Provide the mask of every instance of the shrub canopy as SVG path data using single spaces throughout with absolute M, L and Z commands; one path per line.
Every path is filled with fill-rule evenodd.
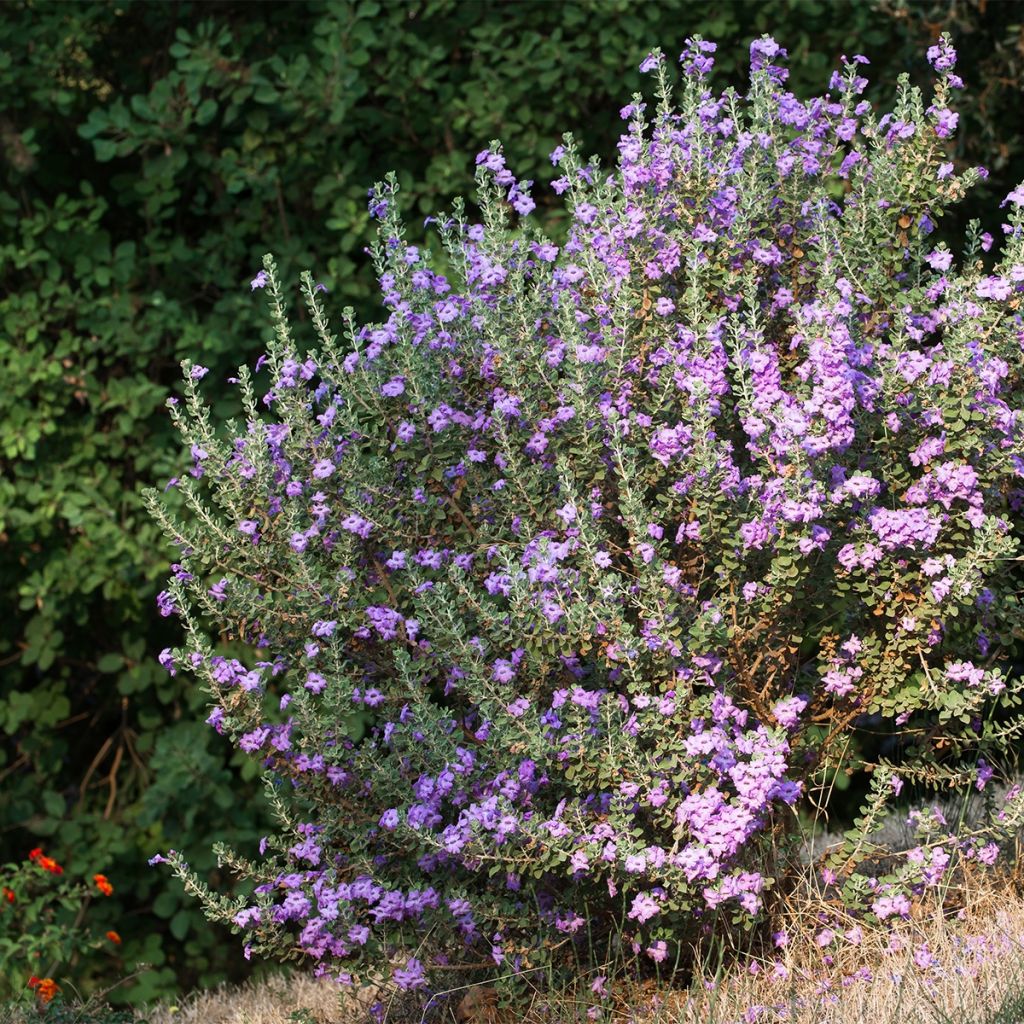
M 904 780 L 984 786 L 990 758 L 1017 733 L 1020 684 L 1004 668 L 1022 613 L 1013 573 L 1022 490 L 1024 185 L 1005 199 L 1005 243 L 990 274 L 979 258 L 987 243 L 973 226 L 962 254 L 934 242 L 935 224 L 983 175 L 956 173 L 943 148 L 957 126 L 955 52 L 946 36 L 927 53 L 937 77 L 928 99 L 903 78 L 893 110 L 879 116 L 865 100 L 864 57 L 848 59 L 821 97 L 801 99 L 788 90 L 785 49 L 767 35 L 752 42 L 747 92 L 709 89 L 715 44 L 688 39 L 679 84 L 660 50 L 642 61 L 656 95 L 627 103 L 615 170 L 581 162 L 571 135 L 550 154 L 571 227 L 561 247 L 536 227 L 533 182 L 516 177 L 497 142 L 477 156 L 479 222 L 460 204 L 435 220 L 440 254 L 406 242 L 394 176 L 371 191 L 370 212 L 381 224 L 373 256 L 388 319 L 361 327 L 346 309 L 341 339 L 329 327 L 323 286 L 303 277 L 315 348 L 295 340 L 272 258 L 250 284 L 268 299 L 276 336 L 263 357 L 236 377 L 245 417 L 224 440 L 200 395 L 207 368 L 186 361 L 186 403 L 171 406 L 192 460 L 175 484 L 190 513 L 176 518 L 153 491 L 148 504 L 182 553 L 160 607 L 183 620 L 189 643 L 162 655 L 166 668 L 195 670 L 216 700 L 209 723 L 263 763 L 281 827 L 252 862 L 222 848 L 226 862 L 258 883 L 252 902 L 217 898 L 169 856 L 210 914 L 244 931 L 250 952 L 307 957 L 343 981 L 372 976 L 390 962 L 397 985 L 417 989 L 453 952 L 520 971 L 630 951 L 679 964 L 693 945 L 763 921 L 798 869 L 796 812 L 851 763 L 851 736 L 884 728 L 899 741 L 897 758 L 870 760 L 872 797 L 831 882 L 835 898 L 872 921 L 909 913 L 908 897 L 948 877 L 962 858 L 991 862 L 1024 815 L 1018 795 L 978 833 L 933 832 L 882 881 L 862 869 L 876 812 Z M 256 661 L 222 657 L 210 642 L 219 631 L 256 645 Z

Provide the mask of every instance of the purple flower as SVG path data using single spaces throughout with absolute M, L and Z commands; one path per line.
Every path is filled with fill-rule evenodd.
M 633 900 L 628 914 L 628 918 L 642 924 L 660 912 L 660 907 L 657 901 L 650 895 L 646 893 L 640 893 Z
M 994 865 L 999 856 L 999 847 L 997 843 L 993 842 L 989 842 L 983 846 L 977 855 L 978 861 L 988 866 Z
M 768 540 L 769 536 L 768 526 L 762 520 L 757 520 L 741 524 L 739 533 L 745 548 L 761 549 Z
M 770 60 L 776 57 L 783 58 L 787 57 L 787 51 L 783 48 L 770 36 L 765 35 L 761 39 L 753 41 L 750 46 L 750 69 L 752 74 L 764 70 L 770 78 L 777 82 L 782 83 L 788 78 L 788 71 L 776 65 L 771 64 Z
M 373 524 L 357 514 L 353 513 L 343 519 L 341 523 L 342 528 L 349 532 L 357 535 L 364 539 L 368 538 L 373 529 Z
M 638 70 L 642 73 L 647 73 L 659 66 L 662 62 L 663 58 L 660 52 L 655 51 L 648 54 L 640 65 Z
M 852 668 L 848 667 L 843 669 L 831 669 L 823 678 L 824 690 L 838 697 L 845 697 L 856 688 L 855 680 L 862 676 L 863 670 L 858 667 Z
M 523 216 L 527 215 L 535 209 L 535 202 L 525 190 L 533 182 L 524 182 L 517 186 L 513 185 L 513 189 L 509 197 L 512 204 L 517 213 Z
M 567 503 L 556 511 L 556 515 L 563 520 L 567 526 L 576 520 L 577 514 L 575 507 L 572 503 Z
M 304 687 L 311 692 L 315 694 L 320 694 L 327 687 L 327 681 L 322 674 L 315 672 L 309 672 L 304 683 Z
M 398 987 L 403 990 L 413 990 L 424 987 L 426 983 L 423 966 L 420 961 L 415 958 L 409 958 L 404 968 L 393 968 L 392 977 Z
M 393 640 L 398 634 L 398 630 L 403 621 L 401 614 L 386 606 L 368 606 L 364 611 L 374 631 L 384 640 Z
M 693 439 L 693 435 L 690 428 L 679 422 L 671 427 L 660 427 L 652 437 L 650 443 L 650 451 L 657 460 L 667 467 L 674 458 L 686 454 Z
M 530 701 L 525 697 L 519 697 L 509 705 L 506 710 L 511 717 L 518 718 L 522 716 L 530 708 Z
M 1009 203 L 1019 206 L 1024 206 L 1024 182 L 1012 190 L 1000 204 L 1001 208 Z
M 646 858 L 643 853 L 628 855 L 624 864 L 624 868 L 627 873 L 634 874 L 639 874 L 644 872 L 647 867 L 647 863 Z
M 269 276 L 265 270 L 261 270 L 251 281 L 251 290 L 255 290 L 258 288 L 264 288 L 269 282 Z
M 1006 279 L 998 276 L 989 276 L 982 279 L 976 287 L 975 292 L 979 297 L 1000 300 L 1008 299 L 1012 292 L 1012 287 Z
M 891 550 L 903 546 L 915 546 L 919 544 L 929 548 L 937 540 L 941 526 L 940 522 L 922 509 L 889 509 L 877 507 L 870 512 L 868 519 L 872 530 L 884 550 Z
M 938 44 L 927 48 L 927 59 L 934 69 L 941 72 L 950 71 L 956 66 L 957 53 L 947 37 L 943 37 Z
M 716 52 L 717 43 L 687 38 L 685 42 L 685 48 L 678 59 L 686 74 L 704 78 L 712 70 L 714 63 L 714 58 L 705 55 Z
M 261 726 L 244 734 L 241 738 L 238 743 L 239 748 L 247 752 L 252 753 L 261 749 L 271 734 L 269 728 Z
M 247 928 L 260 923 L 262 919 L 261 910 L 257 907 L 247 907 L 235 914 L 232 918 L 233 923 L 240 927 Z
M 872 903 L 871 908 L 873 912 L 879 920 L 885 920 L 890 917 L 897 916 L 906 918 L 910 915 L 911 906 L 907 897 L 901 894 L 881 896 Z
M 646 954 L 657 963 L 662 963 L 668 958 L 668 948 L 667 943 L 663 940 L 658 940 L 645 950 Z
M 509 661 L 505 659 L 497 659 L 492 669 L 492 678 L 499 683 L 509 683 L 515 678 L 515 669 Z
M 807 697 L 795 696 L 780 701 L 774 706 L 773 713 L 776 719 L 784 728 L 791 729 L 799 724 L 800 716 L 808 703 Z

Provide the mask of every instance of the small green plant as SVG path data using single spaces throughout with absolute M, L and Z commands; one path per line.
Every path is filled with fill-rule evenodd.
M 121 939 L 117 931 L 107 930 L 102 938 L 91 935 L 83 925 L 90 904 L 95 896 L 110 897 L 114 888 L 104 874 L 94 873 L 89 880 L 73 881 L 55 860 L 36 847 L 23 863 L 0 866 L 0 997 L 23 1002 L 34 1001 L 42 1005 L 49 1004 L 62 989 L 54 977 L 59 968 L 70 969 L 83 955 L 120 946 Z
M 294 1024 L 318 1024 L 318 1021 L 311 1011 L 305 1008 L 300 1008 L 291 1012 L 287 1019 Z
M 146 1024 L 146 1018 L 136 1017 L 132 1011 L 124 1009 L 114 1009 L 102 1002 L 89 1001 L 84 1003 L 66 1002 L 59 998 L 49 1003 L 38 1003 L 34 1006 L 29 1006 L 10 1004 L 0 1004 L 0 1024 L 34 1024 L 38 1021 L 44 1021 L 48 1024 Z
M 999 1008 L 990 1016 L 977 1019 L 977 1024 L 1020 1024 L 1024 1019 L 1024 988 L 1021 984 L 1021 980 L 1018 976 L 1015 987 L 1007 994 Z

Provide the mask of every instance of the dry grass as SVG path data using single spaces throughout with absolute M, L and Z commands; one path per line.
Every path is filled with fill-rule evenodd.
M 1008 879 L 1005 888 L 991 884 L 958 894 L 958 913 L 919 914 L 896 928 L 872 934 L 866 930 L 858 946 L 845 941 L 821 950 L 814 942 L 815 931 L 804 926 L 802 935 L 771 957 L 725 973 L 713 986 L 676 992 L 649 982 L 606 1002 L 602 1019 L 643 1024 L 722 1024 L 785 1021 L 800 1024 L 966 1024 L 994 1021 L 1009 998 L 1024 993 L 1024 899 Z M 360 998 L 347 997 L 331 984 L 299 976 L 203 993 L 176 1008 L 156 1007 L 145 1016 L 149 1024 L 336 1024 L 361 1024 L 370 1020 L 366 1007 L 379 993 L 365 991 Z M 587 1020 L 586 1011 L 596 999 L 589 990 L 593 977 L 580 977 L 576 992 L 566 989 L 553 998 L 536 992 L 532 1007 L 524 1013 L 489 1009 L 469 1017 L 483 1024 L 558 1024 Z M 423 1015 L 406 999 L 391 1001 L 388 1019 L 395 1024 L 419 1024 Z M 458 993 L 428 1019 L 455 1022 L 462 993 Z M 1024 1008 L 1020 1014 L 997 1018 L 1001 1024 L 1024 1021 Z
M 822 927 L 810 903 L 789 929 L 799 936 L 766 957 L 752 957 L 713 980 L 684 992 L 648 984 L 619 998 L 603 1019 L 660 1024 L 738 1024 L 781 1022 L 801 1024 L 969 1024 L 995 1020 L 999 1010 L 1016 997 L 1021 999 L 1022 1012 L 998 1024 L 1024 1024 L 1024 898 L 1008 878 L 1005 888 L 991 885 L 959 892 L 956 912 L 916 912 L 910 921 L 872 932 L 866 928 L 856 944 L 839 939 L 823 949 L 814 942 Z M 528 1024 L 549 1024 L 553 1019 L 570 1021 L 572 1000 L 566 995 L 556 1007 L 538 1005 Z M 588 989 L 581 985 L 579 1005 L 582 1009 Z
M 280 975 L 261 982 L 235 987 L 223 987 L 200 993 L 176 1006 L 160 1005 L 147 1012 L 144 1019 L 150 1024 L 287 1024 L 292 1024 L 298 1011 L 307 1010 L 307 1018 L 319 1024 L 350 1024 L 368 1019 L 365 1007 L 372 999 L 372 995 L 359 1000 L 343 996 L 337 985 L 305 975 L 284 976 Z
M 1024 901 L 1017 895 L 989 893 L 975 895 L 963 910 L 963 920 L 936 915 L 911 920 L 895 930 L 865 934 L 858 946 L 845 942 L 822 951 L 814 943 L 810 932 L 778 952 L 779 975 L 774 972 L 772 962 L 760 962 L 758 974 L 735 970 L 712 989 L 675 995 L 648 997 L 649 1019 L 674 1024 L 723 1024 L 734 1021 L 786 1021 L 795 1024 L 947 1024 L 954 1021 L 960 1024 L 991 1019 L 1008 998 L 1024 989 Z M 638 1021 L 644 1019 L 635 1006 L 621 1016 Z

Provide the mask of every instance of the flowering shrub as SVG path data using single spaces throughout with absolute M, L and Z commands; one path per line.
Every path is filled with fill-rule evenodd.
M 113 886 L 104 874 L 94 874 L 90 882 L 74 882 L 65 874 L 63 866 L 36 847 L 22 864 L 0 865 L 0 997 L 32 996 L 47 1004 L 60 992 L 60 985 L 50 976 L 60 965 L 69 965 L 86 950 L 109 949 L 121 941 L 116 932 L 108 931 L 105 940 L 91 938 L 81 927 L 92 897 L 113 895 Z
M 403 989 L 425 988 L 432 966 L 491 963 L 510 975 L 586 953 L 628 952 L 679 965 L 690 943 L 765 919 L 796 868 L 797 812 L 854 760 L 856 735 L 888 728 L 899 741 L 891 764 L 871 755 L 871 799 L 828 881 L 851 910 L 875 921 L 909 913 L 909 898 L 943 879 L 957 859 L 991 860 L 1024 817 L 1019 793 L 969 835 L 923 821 L 921 845 L 882 880 L 864 870 L 879 809 L 904 781 L 983 786 L 990 760 L 1018 730 L 1019 683 L 1003 667 L 1022 610 L 1012 582 L 1022 490 L 1023 186 L 1009 196 L 1003 253 L 987 271 L 981 255 L 993 242 L 974 227 L 961 256 L 929 240 L 941 216 L 984 172 L 955 175 L 944 148 L 956 126 L 954 52 L 947 38 L 928 52 L 938 77 L 930 104 L 904 84 L 894 111 L 878 117 L 864 98 L 863 56 L 845 62 L 823 97 L 804 102 L 786 90 L 785 50 L 767 36 L 753 43 L 747 96 L 709 89 L 714 43 L 688 40 L 678 104 L 660 51 L 643 62 L 657 78 L 657 107 L 634 97 L 614 174 L 580 162 L 570 135 L 551 155 L 572 220 L 565 245 L 555 245 L 530 221 L 532 181 L 516 179 L 495 142 L 476 161 L 481 223 L 469 223 L 462 205 L 436 223 L 445 256 L 406 243 L 393 177 L 370 193 L 381 236 L 373 251 L 388 319 L 359 328 L 346 310 L 343 341 L 330 331 L 318 284 L 304 276 L 304 297 L 319 343 L 308 351 L 293 337 L 272 258 L 250 283 L 268 296 L 275 334 L 265 357 L 236 377 L 248 418 L 225 439 L 199 395 L 205 368 L 186 362 L 186 406 L 171 409 L 192 456 L 191 470 L 176 481 L 191 515 L 177 520 L 151 492 L 149 506 L 182 552 L 159 608 L 182 619 L 188 644 L 160 655 L 167 670 L 196 672 L 215 698 L 208 724 L 262 761 L 282 827 L 252 861 L 222 847 L 224 861 L 257 883 L 253 899 L 237 903 L 207 891 L 176 852 L 166 857 L 211 914 L 245 932 L 245 953 L 308 958 L 342 982 L 386 973 Z M 251 663 L 216 654 L 218 633 L 254 644 Z

